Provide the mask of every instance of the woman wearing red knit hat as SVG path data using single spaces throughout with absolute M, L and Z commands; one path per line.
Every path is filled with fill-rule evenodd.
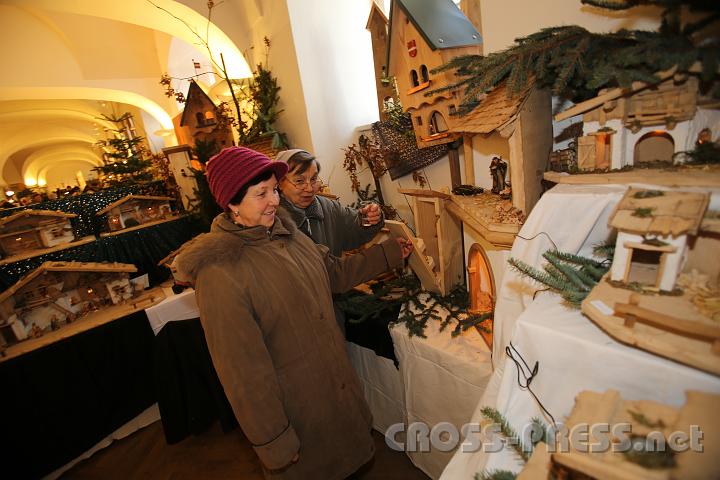
M 225 148 L 207 163 L 207 177 L 213 196 L 225 212 L 215 219 L 211 232 L 195 239 L 178 257 L 176 265 L 181 275 L 193 279 L 202 322 L 213 362 L 236 417 L 264 467 L 265 477 L 269 479 L 342 479 L 353 473 L 373 456 L 374 450 L 371 434 L 371 417 L 358 380 L 345 351 L 345 342 L 334 319 L 331 293 L 344 291 L 389 269 L 400 266 L 412 247 L 402 240 L 390 240 L 350 257 L 339 259 L 298 230 L 293 220 L 279 206 L 277 184 L 287 172 L 287 163 L 272 161 L 264 155 L 243 147 Z

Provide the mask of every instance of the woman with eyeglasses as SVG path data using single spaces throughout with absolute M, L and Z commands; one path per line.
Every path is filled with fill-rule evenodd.
M 295 224 L 279 206 L 278 184 L 287 172 L 287 164 L 272 161 L 263 154 L 241 147 L 231 147 L 223 150 L 207 162 L 207 179 L 214 198 L 225 211 L 215 219 L 210 233 L 196 238 L 182 250 L 175 262 L 180 277 L 191 279 L 195 286 L 201 321 L 213 362 L 227 397 L 239 423 L 262 463 L 265 479 L 343 479 L 372 458 L 375 447 L 371 435 L 371 414 L 365 402 L 361 386 L 346 353 L 344 340 L 334 320 L 331 292 L 341 292 L 401 264 L 412 250 L 412 244 L 402 239 L 389 240 L 355 255 L 339 259 L 298 231 Z
M 281 204 L 291 215 L 299 229 L 319 244 L 327 246 L 333 255 L 340 256 L 343 251 L 356 249 L 373 239 L 384 225 L 383 217 L 379 205 L 373 203 L 358 210 L 343 206 L 336 200 L 317 195 L 321 182 L 319 178 L 320 166 L 315 157 L 307 151 L 298 148 L 279 152 L 275 160 L 288 163 L 288 175 L 280 182 Z

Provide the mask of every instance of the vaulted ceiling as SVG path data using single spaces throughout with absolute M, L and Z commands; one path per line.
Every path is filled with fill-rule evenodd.
M 0 185 L 21 183 L 54 187 L 53 183 L 73 183 L 78 169 L 87 176 L 90 169 L 102 162 L 102 151 L 95 143 L 112 134 L 113 124 L 103 119 L 103 115 L 119 115 L 128 111 L 134 115 L 140 134 L 146 136 L 153 151 L 175 143 L 171 120 L 179 111 L 174 99 L 165 96 L 163 87 L 158 83 L 161 75 L 167 71 L 173 76 L 184 77 L 194 75 L 193 60 L 201 62 L 203 70 L 213 70 L 207 52 L 193 31 L 201 32 L 216 52 L 221 50 L 234 78 L 249 76 L 249 69 L 239 51 L 226 36 L 202 15 L 173 0 L 77 0 L 73 1 L 37 0 L 0 0 L 0 47 L 5 71 L 0 78 Z

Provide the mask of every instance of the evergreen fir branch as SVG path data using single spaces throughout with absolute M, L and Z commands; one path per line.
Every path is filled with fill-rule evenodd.
M 589 266 L 598 268 L 602 268 L 605 266 L 602 262 L 586 257 L 570 253 L 557 250 L 548 250 L 547 254 L 553 255 L 554 257 L 558 259 L 569 263 L 573 263 L 582 266 Z
M 500 430 L 500 434 L 508 440 L 506 444 L 509 444 L 522 459 L 523 461 L 527 462 L 531 456 L 532 448 L 527 448 L 522 441 L 522 440 L 509 423 L 507 419 L 497 409 L 490 407 L 483 407 L 481 410 L 482 415 L 486 418 L 499 426 Z
M 580 271 L 589 276 L 596 282 L 600 281 L 607 272 L 609 270 L 609 266 L 596 267 L 590 266 L 583 266 Z
M 562 291 L 566 289 L 568 285 L 557 278 L 545 272 L 543 272 L 531 266 L 520 260 L 511 257 L 508 261 L 509 264 L 523 275 L 529 277 L 538 282 L 546 285 L 558 291 Z
M 477 480 L 516 480 L 517 476 L 516 474 L 510 471 L 506 470 L 493 470 L 489 471 L 485 471 L 475 474 L 474 479 Z
M 563 263 L 559 260 L 547 252 L 542 256 L 551 263 L 550 264 L 562 273 L 572 284 L 575 288 L 575 290 L 588 291 L 593 287 L 595 282 L 585 283 L 584 279 L 580 276 L 577 270 Z

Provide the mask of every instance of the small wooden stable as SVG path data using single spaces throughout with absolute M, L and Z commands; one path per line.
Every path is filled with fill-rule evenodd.
M 401 104 L 411 116 L 418 147 L 422 148 L 452 142 L 461 136 L 451 130 L 456 120 L 455 114 L 460 100 L 456 91 L 448 91 L 429 97 L 424 96 L 428 91 L 455 83 L 456 79 L 452 71 L 429 73 L 434 69 L 446 63 L 457 55 L 482 54 L 482 40 L 480 34 L 451 0 L 393 0 L 391 4 L 387 66 L 388 74 L 395 77 Z
M 222 122 L 220 118 L 221 113 L 213 101 L 197 82 L 191 79 L 183 111 L 173 119 L 177 139 L 179 144 L 186 144 L 195 145 L 198 140 L 207 142 L 214 140 L 220 149 L 234 145 L 231 125 L 227 122 Z
M 719 395 L 696 391 L 686 391 L 686 403 L 680 408 L 645 400 L 623 400 L 617 391 L 609 390 L 603 393 L 583 391 L 576 398 L 575 405 L 565 424 L 569 432 L 578 426 L 609 425 L 610 430 L 603 439 L 599 433 L 590 431 L 586 438 L 578 436 L 566 443 L 567 448 L 559 448 L 552 455 L 552 461 L 548 468 L 552 473 L 552 478 L 585 478 L 639 480 L 651 479 L 660 480 L 676 480 L 715 478 L 718 472 L 718 459 L 720 455 L 720 411 L 717 407 L 720 400 Z M 668 438 L 683 434 L 688 439 L 683 452 L 673 452 Z M 648 468 L 631 459 L 639 457 L 638 450 L 643 450 L 643 458 L 656 456 L 656 465 L 666 465 L 659 468 Z M 702 430 L 701 451 L 696 451 L 690 442 L 695 428 Z M 612 434 L 614 427 L 627 425 L 630 430 L 624 439 Z M 604 438 L 609 446 L 601 451 L 592 445 L 600 445 Z M 632 449 L 629 453 L 614 451 L 611 445 L 617 450 Z M 540 457 L 548 458 L 541 450 Z M 532 478 L 551 478 L 541 475 Z M 666 453 L 654 451 L 663 449 Z
M 3 257 L 13 256 L 26 253 L 30 251 L 54 247 L 72 242 L 76 239 L 69 219 L 78 216 L 74 214 L 57 211 L 28 209 L 0 219 L 0 249 Z
M 0 342 L 4 345 L 15 343 L 29 338 L 42 336 L 46 332 L 57 329 L 92 311 L 100 309 L 108 305 L 116 305 L 133 297 L 134 289 L 129 279 L 129 274 L 138 271 L 134 265 L 115 263 L 53 262 L 45 262 L 39 267 L 23 277 L 14 285 L 0 294 Z
M 171 203 L 173 199 L 169 197 L 157 196 L 136 195 L 132 194 L 112 203 L 96 213 L 97 216 L 105 216 L 108 233 L 102 233 L 101 237 L 129 231 L 154 225 L 177 218 L 177 214 L 172 210 Z
M 720 317 L 720 264 L 720 239 L 716 232 L 719 215 L 715 212 L 707 212 L 709 194 L 699 192 L 663 191 L 629 188 L 610 219 L 610 225 L 618 230 L 614 257 L 610 271 L 592 290 L 582 304 L 582 311 L 611 336 L 623 342 L 707 371 L 720 375 L 720 326 L 717 322 Z

